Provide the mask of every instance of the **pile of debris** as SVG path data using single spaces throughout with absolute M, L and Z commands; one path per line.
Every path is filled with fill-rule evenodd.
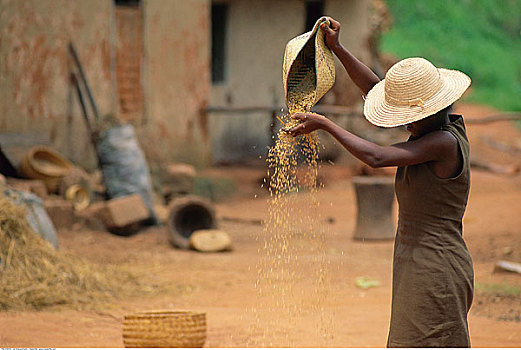
M 37 210 L 42 207 L 50 218 L 55 229 L 75 229 L 78 224 L 94 230 L 105 230 L 119 234 L 126 235 L 136 232 L 140 225 L 147 222 L 157 222 L 152 204 L 147 205 L 146 201 L 152 202 L 152 193 L 147 188 L 147 193 L 140 193 L 141 188 L 133 183 L 115 184 L 109 183 L 112 187 L 107 188 L 106 183 L 112 180 L 103 177 L 100 171 L 90 174 L 67 159 L 49 146 L 37 145 L 26 150 L 21 158 L 14 162 L 13 168 L 16 172 L 13 176 L 5 178 L 4 191 L 17 192 L 18 204 L 23 204 Z M 46 215 L 39 215 L 35 218 L 36 224 Z M 41 233 L 38 225 L 33 225 L 34 230 Z M 9 152 L 5 152 L 10 155 L 10 159 L 17 159 Z M 114 187 L 118 190 L 124 186 L 124 191 L 114 191 Z M 115 173 L 112 178 L 122 178 Z
M 38 309 L 48 306 L 65 304 L 80 308 L 94 307 L 115 297 L 134 296 L 153 292 L 158 286 L 119 266 L 98 266 L 64 252 L 57 250 L 47 241 L 38 236 L 30 226 L 26 219 L 26 210 L 21 206 L 15 204 L 12 199 L 0 194 L 0 310 L 15 310 Z

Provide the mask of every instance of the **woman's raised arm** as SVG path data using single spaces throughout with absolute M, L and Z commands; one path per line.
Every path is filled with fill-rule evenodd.
M 325 38 L 327 46 L 331 49 L 341 62 L 352 80 L 360 89 L 365 96 L 380 80 L 376 74 L 368 67 L 354 56 L 345 48 L 341 45 L 339 41 L 340 23 L 329 16 L 330 23 L 330 27 L 323 23 L 322 27 L 325 32 Z

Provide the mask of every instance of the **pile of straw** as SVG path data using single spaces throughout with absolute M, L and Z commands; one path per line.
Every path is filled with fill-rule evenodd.
M 65 304 L 77 308 L 95 309 L 97 304 L 107 302 L 116 297 L 133 296 L 154 291 L 154 287 L 144 282 L 137 276 L 119 267 L 95 265 L 65 252 L 57 251 L 46 241 L 33 232 L 26 221 L 24 208 L 14 204 L 0 193 L 0 310 L 28 310 L 41 309 L 48 306 L 61 305 Z

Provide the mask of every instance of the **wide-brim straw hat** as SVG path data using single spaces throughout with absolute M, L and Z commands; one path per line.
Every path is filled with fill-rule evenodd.
M 375 125 L 383 127 L 394 127 L 408 124 L 428 117 L 447 107 L 459 99 L 471 84 L 471 79 L 465 74 L 459 71 L 435 67 L 432 63 L 423 58 L 414 57 L 402 60 L 392 66 L 386 74 L 385 79 L 376 84 L 367 94 L 364 105 L 364 114 L 367 120 Z
M 316 93 L 314 104 L 323 97 L 326 92 L 330 90 L 335 81 L 335 66 L 333 54 L 325 42 L 325 33 L 321 26 L 324 22 L 329 26 L 330 22 L 328 17 L 324 16 L 317 20 L 312 30 L 296 37 L 290 40 L 286 45 L 283 63 L 283 84 L 286 100 L 288 97 L 288 91 L 294 88 L 299 89 L 298 85 L 310 71 L 315 70 L 315 75 L 314 80 Z

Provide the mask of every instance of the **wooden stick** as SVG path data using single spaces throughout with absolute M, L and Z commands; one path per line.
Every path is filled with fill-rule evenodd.
M 270 112 L 277 112 L 286 113 L 288 112 L 286 108 L 278 106 L 248 106 L 244 107 L 212 106 L 208 106 L 205 111 L 209 113 L 223 112 L 230 113 L 247 113 Z M 310 111 L 317 113 L 329 115 L 348 116 L 352 116 L 361 115 L 361 112 L 353 108 L 345 106 L 331 105 L 317 105 Z
M 247 224 L 257 225 L 261 225 L 265 222 L 264 221 L 260 219 L 250 218 L 243 218 L 226 216 L 222 216 L 220 219 L 223 221 L 233 222 Z
M 503 121 L 521 120 L 521 113 L 511 112 L 513 113 L 505 113 L 496 115 L 488 116 L 483 118 L 475 119 L 466 119 L 465 122 L 467 124 L 485 124 L 494 122 Z
M 99 121 L 99 115 L 97 107 L 93 96 L 90 88 L 78 54 L 74 45 L 71 41 L 69 44 L 69 49 L 80 74 L 81 80 L 87 92 L 87 96 L 90 102 L 92 110 L 94 114 L 96 121 Z

